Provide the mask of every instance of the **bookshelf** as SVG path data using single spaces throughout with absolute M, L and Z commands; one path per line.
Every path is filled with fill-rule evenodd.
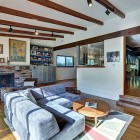
M 53 64 L 53 48 L 49 47 L 35 45 L 31 45 L 30 48 L 30 64 L 33 65 L 43 65 L 48 66 Z

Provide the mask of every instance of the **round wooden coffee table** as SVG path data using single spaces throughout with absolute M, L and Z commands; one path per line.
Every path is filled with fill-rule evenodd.
M 88 118 L 94 118 L 95 120 L 95 127 L 97 127 L 98 118 L 100 117 L 107 116 L 110 111 L 110 107 L 109 104 L 103 101 L 95 99 L 83 99 L 73 102 L 73 110 L 81 114 L 82 114 Z M 86 106 L 85 105 L 86 101 L 87 102 L 97 103 L 97 108 L 90 107 Z

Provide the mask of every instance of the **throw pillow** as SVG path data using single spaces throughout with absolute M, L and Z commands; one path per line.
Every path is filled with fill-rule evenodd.
M 2 103 L 4 100 L 4 94 L 9 92 L 13 91 L 12 88 L 2 88 L 0 89 L 1 99 Z
M 34 88 L 30 90 L 30 91 L 36 100 L 38 99 L 42 99 L 44 97 L 43 94 L 42 90 L 39 88 Z
M 29 89 L 25 89 L 27 90 L 23 90 L 19 91 L 19 94 L 24 97 L 36 104 L 38 103 L 36 101 Z
M 42 92 L 45 98 L 46 97 L 47 97 L 55 95 L 55 94 L 52 93 L 44 90 L 42 88 Z
M 24 86 L 34 86 L 35 81 L 24 81 Z

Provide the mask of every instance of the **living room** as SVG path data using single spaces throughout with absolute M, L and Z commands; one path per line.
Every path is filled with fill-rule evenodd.
M 126 86 L 126 37 L 129 36 L 140 34 L 140 21 L 139 17 L 140 11 L 140 3 L 138 0 L 118 1 L 109 0 L 105 1 L 101 0 L 76 0 L 66 1 L 55 0 L 57 1 L 45 0 L 41 1 L 37 0 L 21 0 L 23 1 L 14 0 L 10 1 L 6 0 L 2 0 L 0 4 L 0 81 L 1 100 L 0 105 L 1 118 L 0 123 L 0 139 L 22 139 L 43 140 L 50 139 L 58 140 L 65 139 L 69 140 L 73 139 L 82 140 L 98 139 L 135 140 L 139 139 L 139 113 L 140 100 L 138 97 L 128 96 Z M 37 103 L 33 103 L 25 98 L 22 91 L 31 93 Z M 29 116 L 34 116 L 35 126 Z M 44 123 L 45 127 L 43 128 L 38 125 L 37 122 L 41 124 Z M 87 103 L 93 103 L 93 108 L 85 104 Z M 48 123 L 48 119 L 52 119 L 53 125 Z M 47 112 L 49 117 L 44 117 Z M 37 116 L 40 118 L 40 122 L 38 122 Z M 37 81 L 37 85 L 35 85 L 35 78 Z M 50 131 L 51 127 L 55 131 Z M 92 120 L 87 119 L 89 116 Z M 31 84 L 33 89 L 30 89 Z M 133 87 L 131 92 L 134 92 Z M 7 92 L 3 90 L 8 89 Z M 139 86 L 137 88 L 139 92 Z

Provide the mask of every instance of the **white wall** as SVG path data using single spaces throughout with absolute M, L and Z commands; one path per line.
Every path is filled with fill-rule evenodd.
M 57 80 L 58 80 L 72 79 L 76 78 L 76 68 L 74 67 L 63 67 L 65 68 L 61 67 L 56 67 L 56 81 Z M 75 66 L 77 62 L 76 61 L 76 47 L 73 48 L 60 50 L 54 52 L 54 65 L 56 66 L 56 56 L 58 55 L 73 56 L 74 56 L 74 60 Z
M 52 47 L 53 41 L 46 40 L 42 40 L 32 39 L 31 38 L 30 43 L 34 45 L 38 45 L 43 46 Z
M 21 38 L 9 37 L 4 37 L 0 36 L 0 44 L 3 44 L 3 54 L 0 54 L 0 58 L 5 58 L 5 63 L 1 63 L 0 65 L 7 65 L 7 56 L 9 59 L 9 39 L 13 39 L 25 41 L 27 42 L 26 53 L 26 62 L 10 62 L 10 65 L 30 65 L 30 39 L 25 38 Z
M 140 13 L 140 9 L 139 11 L 131 12 L 133 13 L 126 14 L 126 18 L 124 19 L 123 19 L 119 17 L 117 17 L 117 18 L 104 23 L 104 25 L 102 26 L 93 24 L 95 25 L 91 27 L 90 28 L 89 26 L 87 31 L 78 31 L 74 33 L 76 34 L 72 35 L 65 35 L 65 38 L 63 39 L 57 39 L 57 41 L 53 43 L 53 46 L 57 46 L 70 43 L 85 39 L 98 36 L 100 35 L 104 35 L 105 34 L 114 32 L 133 27 L 138 26 L 140 25 L 140 19 L 139 17 Z
M 123 94 L 123 56 L 123 37 L 118 37 L 120 38 L 116 38 L 104 41 L 104 52 L 105 68 L 77 68 L 77 83 L 78 89 L 85 93 L 98 96 L 115 100 L 117 100 L 119 99 L 119 95 Z M 107 58 L 107 55 L 106 57 L 107 52 L 111 52 L 112 51 L 120 51 L 120 62 L 106 62 Z

